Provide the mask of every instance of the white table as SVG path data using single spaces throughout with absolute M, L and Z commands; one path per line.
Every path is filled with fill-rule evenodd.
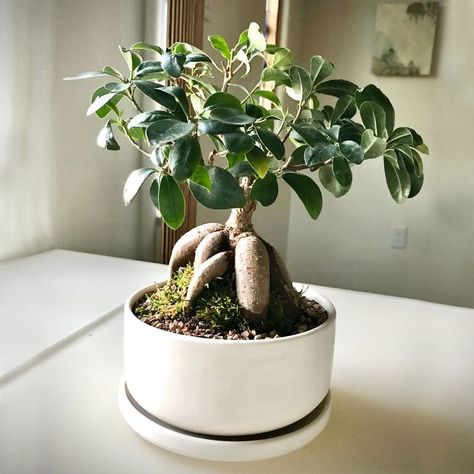
M 199 461 L 171 454 L 144 441 L 127 426 L 119 413 L 116 402 L 117 386 L 122 370 L 122 330 L 120 309 L 116 309 L 124 294 L 145 283 L 162 277 L 166 269 L 160 265 L 60 251 L 53 252 L 56 268 L 63 267 L 64 279 L 71 278 L 68 262 L 82 260 L 86 274 L 88 264 L 91 273 L 103 272 L 109 278 L 99 286 L 110 307 L 104 307 L 91 292 L 91 300 L 81 302 L 85 308 L 79 316 L 83 329 L 71 324 L 71 335 L 62 334 L 60 341 L 46 341 L 49 346 L 21 361 L 0 379 L 0 474 L 164 473 L 178 474 L 329 473 L 474 473 L 474 310 L 331 288 L 318 288 L 333 301 L 338 311 L 335 361 L 332 386 L 333 412 L 327 429 L 305 448 L 284 457 L 255 463 L 230 464 Z M 51 267 L 43 254 L 43 279 L 36 281 L 40 288 L 49 280 Z M 0 300 L 14 297 L 11 281 L 8 295 L 0 284 Z M 46 323 L 49 307 L 39 305 L 36 311 Z M 97 285 L 92 274 L 78 285 Z M 19 283 L 27 282 L 27 275 L 12 272 Z M 0 264 L 0 281 L 6 277 L 5 270 Z M 125 275 L 116 273 L 124 265 L 128 268 Z M 5 314 L 0 312 L 0 323 L 4 324 Z M 2 345 L 0 358 L 7 356 Z

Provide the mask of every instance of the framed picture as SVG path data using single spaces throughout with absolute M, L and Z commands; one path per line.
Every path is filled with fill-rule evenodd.
M 372 66 L 372 72 L 377 75 L 414 76 L 430 75 L 438 14 L 438 2 L 411 2 L 409 3 L 382 3 L 378 5 L 375 24 L 375 35 Z

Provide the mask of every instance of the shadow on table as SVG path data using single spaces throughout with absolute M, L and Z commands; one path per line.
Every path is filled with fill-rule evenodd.
M 333 393 L 333 409 L 330 421 L 324 432 L 307 446 L 291 454 L 275 459 L 251 463 L 210 463 L 179 457 L 188 470 L 193 463 L 193 472 L 210 474 L 215 473 L 229 473 L 250 474 L 261 473 L 308 474 L 319 473 L 330 474 L 343 473 L 347 474 L 368 473 L 452 473 L 461 474 L 474 472 L 474 452 L 467 433 L 461 432 L 444 420 L 415 413 L 389 409 L 372 400 L 336 389 Z M 176 466 L 181 463 L 175 458 Z

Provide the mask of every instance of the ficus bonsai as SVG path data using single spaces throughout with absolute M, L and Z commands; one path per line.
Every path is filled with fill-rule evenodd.
M 87 115 L 94 114 L 107 121 L 97 140 L 98 145 L 109 150 L 120 150 L 115 135 L 117 131 L 150 160 L 150 167 L 134 170 L 126 181 L 123 196 L 125 204 L 129 204 L 147 179 L 151 177 L 150 196 L 166 224 L 173 229 L 180 227 L 185 217 L 185 202 L 180 185 L 187 185 L 198 202 L 211 209 L 232 209 L 227 222 L 203 224 L 186 233 L 174 246 L 169 266 L 171 276 L 182 266 L 194 261 L 194 271 L 186 296 L 186 305 L 191 306 L 206 284 L 228 272 L 234 272 L 237 297 L 248 321 L 257 322 L 265 319 L 271 291 L 277 291 L 284 302 L 285 316 L 293 319 L 299 310 L 296 301 L 298 297 L 284 264 L 273 247 L 259 236 L 252 225 L 252 216 L 258 205 L 269 206 L 275 202 L 280 184 L 288 185 L 294 190 L 313 219 L 317 219 L 322 209 L 322 194 L 313 177 L 303 172 L 308 171 L 336 198 L 345 195 L 351 187 L 353 166 L 358 166 L 368 159 L 380 159 L 383 163 L 387 185 L 394 200 L 399 203 L 418 194 L 423 183 L 423 164 L 419 153 L 428 153 L 428 148 L 415 130 L 407 127 L 395 127 L 395 112 L 389 100 L 374 84 L 361 88 L 348 80 L 327 78 L 333 73 L 334 65 L 317 55 L 312 57 L 308 69 L 294 64 L 292 52 L 284 47 L 268 44 L 256 23 L 251 23 L 232 48 L 221 35 L 210 35 L 208 40 L 222 58 L 217 62 L 202 51 L 189 44 L 177 42 L 164 51 L 160 47 L 142 42 L 120 50 L 128 66 L 126 76 L 109 65 L 101 71 L 84 73 L 68 79 L 104 77 L 111 81 L 94 91 Z M 240 80 L 256 68 L 260 73 L 253 88 L 247 89 Z M 336 97 L 335 104 L 321 106 L 319 100 L 322 95 Z M 203 155 L 201 146 L 204 140 L 210 140 L 212 151 L 207 157 Z M 154 105 L 143 110 L 139 94 L 147 96 Z M 121 106 L 130 102 L 136 112 L 130 116 Z M 153 60 L 143 60 L 138 51 L 152 52 Z

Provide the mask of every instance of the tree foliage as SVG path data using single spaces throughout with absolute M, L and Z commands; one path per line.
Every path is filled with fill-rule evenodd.
M 116 135 L 121 133 L 138 149 L 150 159 L 149 167 L 133 171 L 125 184 L 124 199 L 128 205 L 150 175 L 150 196 L 168 225 L 176 229 L 184 221 L 185 207 L 179 183 L 189 184 L 194 197 L 204 206 L 217 209 L 242 207 L 251 199 L 268 207 L 277 197 L 279 179 L 294 190 L 312 218 L 317 219 L 322 207 L 322 195 L 316 180 L 335 197 L 341 197 L 350 190 L 354 168 L 368 159 L 380 159 L 383 163 L 387 185 L 394 200 L 399 203 L 418 194 L 423 183 L 423 165 L 420 153 L 429 153 L 420 135 L 410 127 L 395 127 L 395 111 L 388 98 L 374 84 L 361 88 L 346 79 L 329 79 L 335 67 L 319 55 L 312 56 L 308 69 L 294 63 L 291 51 L 287 48 L 267 43 L 257 24 L 252 22 L 232 48 L 220 34 L 207 38 L 220 57 L 218 62 L 194 46 L 179 41 L 164 51 L 156 45 L 141 42 L 120 50 L 128 69 L 126 75 L 108 65 L 101 71 L 84 73 L 66 79 L 104 78 L 108 82 L 94 91 L 87 115 L 94 114 L 107 122 L 98 135 L 97 145 L 109 150 L 120 150 Z M 253 69 L 261 71 L 255 86 L 249 91 L 238 81 Z M 200 143 L 206 136 L 212 141 L 215 150 L 207 157 L 202 155 Z M 140 106 L 140 95 L 147 96 L 155 105 L 144 111 Z M 319 96 L 335 97 L 334 105 L 320 106 Z M 244 176 L 252 187 L 245 194 L 238 184 Z M 131 102 L 137 112 L 133 115 L 127 115 L 125 102 Z M 151 60 L 141 58 L 142 50 L 154 56 Z M 306 171 L 317 172 L 311 177 Z

